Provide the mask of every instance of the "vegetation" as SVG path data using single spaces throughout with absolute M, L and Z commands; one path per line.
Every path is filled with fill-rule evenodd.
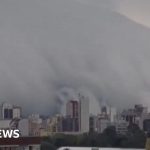
M 115 128 L 113 126 L 106 128 L 102 134 L 100 134 L 93 132 L 87 134 L 77 135 L 71 135 L 57 134 L 51 137 L 47 137 L 42 140 L 44 141 L 41 147 L 41 149 L 46 150 L 50 149 L 53 150 L 59 147 L 64 146 L 78 146 L 82 147 L 86 146 L 93 147 L 109 147 L 136 148 L 144 148 L 145 146 L 146 138 L 145 133 L 141 130 L 140 130 L 138 126 L 134 124 L 133 124 L 128 127 L 128 132 L 124 135 L 117 135 Z
M 56 150 L 56 147 L 49 142 L 42 142 L 41 146 L 41 150 Z

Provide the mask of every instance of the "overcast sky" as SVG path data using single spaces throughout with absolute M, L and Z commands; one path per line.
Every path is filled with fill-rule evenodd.
M 1 0 L 0 3 L 0 101 L 9 101 L 12 103 L 16 103 L 23 106 L 25 112 L 30 112 L 53 113 L 59 111 L 67 99 L 77 99 L 77 93 L 80 92 L 89 96 L 91 104 L 90 111 L 94 113 L 99 112 L 99 101 L 107 101 L 109 104 L 119 108 L 131 106 L 135 103 L 141 103 L 150 106 L 150 68 L 149 70 L 150 62 L 150 2 L 146 0 L 127 0 L 125 1 L 119 0 L 33 0 Z

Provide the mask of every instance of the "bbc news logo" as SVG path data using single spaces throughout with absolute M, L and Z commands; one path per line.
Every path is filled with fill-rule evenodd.
M 17 128 L 16 130 L 0 130 L 0 138 L 15 138 L 16 139 L 20 137 L 20 132 Z

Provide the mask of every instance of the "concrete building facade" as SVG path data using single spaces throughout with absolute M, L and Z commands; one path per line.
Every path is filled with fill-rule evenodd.
M 80 131 L 81 133 L 85 133 L 89 132 L 89 99 L 83 96 L 79 96 L 79 102 L 80 108 L 79 106 L 80 118 L 79 116 L 80 120 Z

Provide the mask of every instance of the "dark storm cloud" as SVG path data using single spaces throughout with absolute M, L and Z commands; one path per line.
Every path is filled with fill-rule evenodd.
M 150 37 L 150 29 L 140 25 L 115 12 L 112 3 L 101 1 L 94 3 L 76 0 L 49 0 L 51 1 L 29 0 L 2 0 L 0 3 L 0 86 L 0 96 L 2 100 L 7 99 L 13 103 L 17 103 L 23 106 L 25 110 L 44 113 L 57 111 L 66 99 L 76 98 L 78 91 L 84 91 L 90 98 L 91 102 L 95 101 L 90 108 L 95 111 L 97 105 L 96 101 L 105 100 L 115 106 L 123 107 L 144 101 L 147 105 L 150 94 L 150 73 L 149 69 L 150 61 L 150 45 L 149 41 Z

